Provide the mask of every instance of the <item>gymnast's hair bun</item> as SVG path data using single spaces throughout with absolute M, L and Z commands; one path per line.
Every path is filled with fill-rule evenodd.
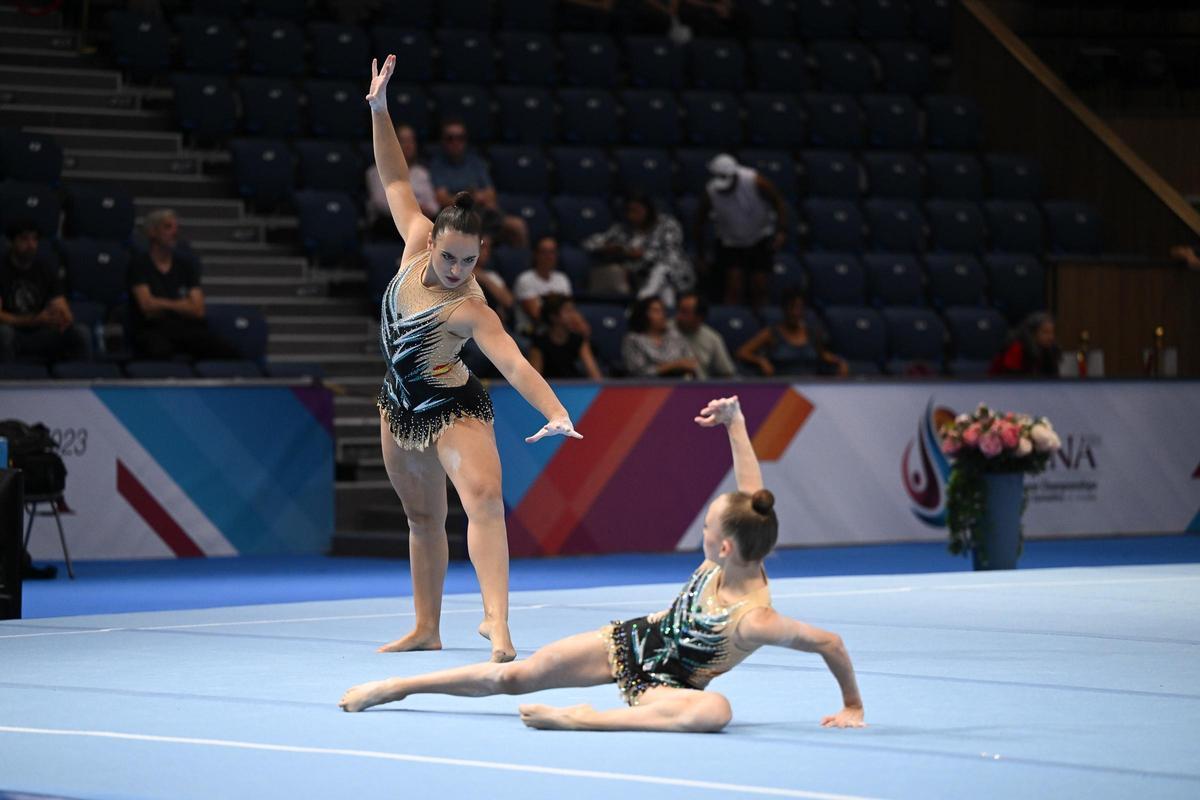
M 469 192 L 463 190 L 455 195 L 453 203 L 454 207 L 466 211 L 474 210 L 475 202 L 474 196 Z
M 773 511 L 775 500 L 773 493 L 765 489 L 760 489 L 753 494 L 751 498 L 751 505 L 754 511 L 762 515 L 767 515 Z

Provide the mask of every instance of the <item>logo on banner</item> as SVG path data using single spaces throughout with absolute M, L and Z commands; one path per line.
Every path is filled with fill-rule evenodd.
M 945 492 L 950 472 L 949 461 L 941 450 L 938 432 L 940 426 L 954 419 L 954 412 L 946 408 L 935 408 L 931 397 L 924 411 L 919 417 L 916 437 L 907 444 L 902 457 L 901 468 L 903 484 L 912 504 L 911 509 L 916 517 L 931 527 L 944 527 L 946 523 Z

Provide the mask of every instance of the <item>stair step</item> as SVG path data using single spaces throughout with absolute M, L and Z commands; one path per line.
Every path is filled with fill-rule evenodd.
M 337 437 L 335 441 L 336 455 L 336 461 L 340 463 L 353 463 L 361 460 L 374 458 L 380 456 L 380 441 L 378 432 L 373 436 L 353 436 Z
M 0 24 L 0 48 L 22 48 L 64 50 L 73 52 L 77 50 L 78 36 L 77 32 L 60 29 L 44 28 L 34 28 L 22 26 L 10 26 L 6 24 Z
M 68 88 L 6 84 L 0 76 L 0 105 L 13 104 L 31 106 L 47 105 L 83 108 L 134 110 L 141 108 L 141 100 L 138 94 L 108 89 L 85 90 L 72 87 Z
M 0 83 L 9 85 L 32 86 L 43 86 L 51 88 L 71 87 L 77 90 L 98 90 L 119 91 L 122 87 L 121 75 L 118 71 L 110 70 L 50 68 L 20 64 L 16 65 L 0 65 Z
M 356 377 L 372 379 L 376 383 L 381 381 L 384 371 L 384 362 L 380 354 L 338 354 L 284 355 L 272 356 L 272 360 L 279 362 L 309 362 L 319 364 L 331 379 Z
M 182 149 L 182 137 L 180 133 L 127 130 L 93 130 L 47 126 L 30 126 L 22 125 L 23 129 L 52 136 L 64 150 L 139 152 L 180 155 Z
M 56 11 L 37 15 L 23 13 L 15 4 L 6 3 L 0 6 L 0 26 L 9 28 L 32 29 L 61 29 L 63 24 L 61 12 Z
M 355 334 L 328 334 L 323 332 L 300 334 L 280 333 L 273 328 L 268 347 L 268 353 L 273 357 L 280 355 L 307 355 L 349 353 L 369 353 L 378 351 L 378 343 L 362 332 Z
M 5 45 L 0 50 L 0 65 L 23 67 L 29 66 L 56 69 L 69 69 L 73 71 L 83 71 L 90 68 L 101 68 L 111 67 L 111 62 L 106 56 L 96 52 L 80 52 L 76 49 L 62 50 L 39 46 L 12 47 Z
M 140 219 L 153 210 L 164 208 L 174 209 L 180 218 L 187 219 L 199 218 L 204 219 L 227 219 L 238 220 L 245 216 L 243 202 L 238 200 L 203 199 L 183 197 L 169 197 L 139 196 L 134 199 L 136 217 Z
M 194 250 L 205 257 L 212 256 L 238 256 L 254 258 L 259 257 L 298 257 L 295 248 L 289 245 L 263 242 L 237 242 L 196 238 L 192 239 L 188 233 L 189 225 L 186 218 L 181 218 L 180 225 L 185 237 L 189 239 Z
M 273 335 L 349 335 L 371 337 L 371 341 L 375 341 L 377 326 L 370 318 L 359 316 L 327 317 L 273 315 L 268 320 Z
M 254 298 L 293 295 L 300 297 L 322 297 L 325 290 L 325 286 L 291 278 L 279 278 L 248 276 L 214 276 L 205 278 L 204 284 L 206 293 L 215 298 L 234 296 Z
M 367 437 L 373 434 L 378 435 L 380 424 L 378 412 L 372 415 L 359 417 L 347 417 L 335 416 L 335 436 L 340 437 Z
M 228 277 L 287 278 L 297 282 L 306 279 L 307 262 L 301 258 L 264 256 L 260 257 L 233 255 L 218 255 L 204 258 L 204 273 L 206 277 Z
M 202 163 L 200 158 L 191 154 L 160 153 L 152 151 L 122 153 L 109 150 L 91 150 L 67 149 L 64 153 L 64 169 L 75 171 L 159 173 L 169 175 L 197 175 L 202 173 Z
M 161 110 L 147 110 L 103 109 L 99 108 L 83 109 L 67 105 L 57 106 L 14 103 L 0 106 L 0 124 L 12 126 L 45 126 L 113 130 L 168 131 L 173 125 L 171 114 Z
M 313 297 L 299 297 L 280 295 L 267 297 L 230 295 L 221 297 L 217 302 L 247 305 L 258 307 L 269 317 L 277 315 L 293 316 L 298 315 L 341 317 L 353 314 L 361 310 L 359 301 L 345 298 Z M 288 360 L 304 362 L 310 360 L 303 358 L 293 358 Z
M 222 243 L 247 244 L 258 244 L 265 242 L 265 231 L 262 223 L 246 219 L 238 220 L 179 218 L 181 234 L 196 243 L 203 242 L 207 244 Z
M 64 178 L 74 181 L 120 185 L 135 196 L 166 193 L 175 196 L 197 198 L 229 198 L 233 191 L 231 181 L 225 177 L 201 175 L 162 175 L 82 170 L 64 170 Z

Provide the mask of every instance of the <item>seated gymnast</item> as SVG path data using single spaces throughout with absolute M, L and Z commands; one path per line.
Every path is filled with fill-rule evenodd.
M 772 607 L 763 560 L 776 544 L 778 528 L 773 495 L 762 487 L 762 478 L 737 397 L 712 400 L 694 420 L 703 427 L 725 426 L 730 440 L 738 490 L 719 496 L 708 508 L 704 522 L 703 547 L 705 559 L 667 610 L 568 637 L 537 650 L 530 658 L 509 663 L 482 663 L 411 677 L 400 677 L 358 685 L 345 692 L 339 707 L 352 712 L 419 694 L 441 694 L 461 696 L 521 695 L 547 689 L 616 684 L 628 707 L 602 711 L 585 704 L 561 708 L 532 704 L 519 706 L 523 723 L 541 729 L 715 732 L 727 726 L 732 714 L 730 703 L 722 694 L 704 690 L 711 680 L 733 668 L 761 646 L 772 645 L 820 654 L 841 688 L 843 709 L 820 720 L 824 727 L 864 727 L 864 712 L 851 661 L 840 636 L 779 614 Z

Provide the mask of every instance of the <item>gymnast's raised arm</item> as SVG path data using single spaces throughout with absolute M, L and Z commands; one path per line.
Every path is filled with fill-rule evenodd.
M 734 463 L 735 476 L 738 491 L 751 495 L 763 488 L 763 481 L 760 467 L 750 439 L 737 396 L 722 398 L 711 400 L 694 420 L 703 427 L 726 426 Z
M 372 80 L 366 99 L 371 109 L 373 146 L 375 161 L 394 222 L 405 243 L 419 249 L 424 247 L 432 224 L 422 211 L 412 188 L 408 167 L 388 112 L 386 91 L 388 82 L 395 68 L 396 55 L 388 55 L 381 70 L 372 59 Z

